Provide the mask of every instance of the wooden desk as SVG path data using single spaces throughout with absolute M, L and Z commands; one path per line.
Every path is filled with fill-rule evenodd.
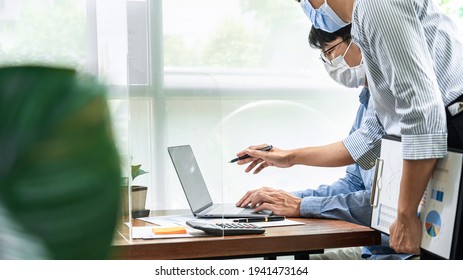
M 312 253 L 323 252 L 323 249 L 369 245 L 380 245 L 380 233 L 370 228 L 338 220 L 312 219 L 293 219 L 304 223 L 304 225 L 266 228 L 266 234 L 219 237 L 206 237 L 150 240 L 134 240 L 132 244 L 120 237 L 113 242 L 116 258 L 123 259 L 203 259 L 216 258 L 220 259 L 242 257 L 268 257 L 272 258 L 281 255 L 290 255 L 303 256 Z

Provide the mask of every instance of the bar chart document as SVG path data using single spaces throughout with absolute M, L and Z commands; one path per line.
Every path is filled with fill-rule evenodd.
M 463 154 L 458 152 L 450 151 L 445 158 L 439 159 L 420 203 L 417 214 L 422 222 L 422 237 L 421 248 L 446 259 L 451 258 L 454 232 L 456 224 L 457 211 L 460 193 Z M 382 139 L 381 150 L 381 155 L 377 162 L 371 200 L 373 208 L 372 212 L 371 227 L 376 229 L 384 233 L 389 234 L 389 227 L 396 218 L 402 170 L 402 148 L 399 138 L 387 137 Z

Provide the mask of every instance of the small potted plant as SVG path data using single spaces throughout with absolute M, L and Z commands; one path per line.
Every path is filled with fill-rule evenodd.
M 150 211 L 149 209 L 145 209 L 147 193 L 147 186 L 134 185 L 133 183 L 136 178 L 141 175 L 148 173 L 141 168 L 141 164 L 137 165 L 132 165 L 131 170 L 132 182 L 131 191 L 132 211 L 131 209 L 132 218 L 136 218 L 145 217 L 149 216 Z

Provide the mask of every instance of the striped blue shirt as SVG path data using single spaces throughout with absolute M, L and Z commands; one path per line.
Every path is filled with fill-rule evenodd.
M 368 170 L 364 170 L 357 164 L 352 164 L 347 167 L 345 176 L 334 182 L 329 185 L 322 185 L 315 189 L 307 189 L 303 191 L 292 192 L 294 195 L 302 199 L 300 206 L 300 215 L 303 217 L 310 217 L 334 219 L 339 219 L 363 225 L 369 226 L 370 222 L 372 209 L 370 203 L 370 199 L 373 177 L 374 173 L 372 169 Z M 388 236 L 382 235 L 382 245 L 366 247 L 362 247 L 362 258 L 369 259 L 406 259 L 411 256 L 407 254 L 397 254 L 388 246 L 389 240 Z M 360 94 L 359 99 L 360 103 L 355 120 L 349 135 L 355 134 L 362 126 L 366 120 L 367 116 L 374 114 L 371 109 L 369 100 L 370 94 L 367 88 L 364 88 Z
M 357 162 L 364 168 L 371 168 L 380 143 L 381 131 L 402 137 L 402 146 L 403 158 L 413 160 L 444 157 L 447 152 L 447 135 L 445 106 L 463 94 L 463 45 L 456 26 L 451 19 L 441 12 L 432 0 L 355 0 L 352 21 L 352 36 L 355 43 L 360 46 L 367 69 L 367 76 L 373 105 L 377 116 L 370 116 L 364 127 L 344 141 L 346 147 Z

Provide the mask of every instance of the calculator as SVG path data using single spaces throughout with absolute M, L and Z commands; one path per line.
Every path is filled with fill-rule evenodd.
M 253 234 L 261 234 L 265 233 L 265 229 L 257 226 L 253 224 L 245 223 L 232 222 L 218 223 L 208 223 L 200 222 L 195 220 L 191 220 L 186 222 L 187 225 L 195 229 L 198 229 L 203 231 L 210 235 L 221 236 Z

